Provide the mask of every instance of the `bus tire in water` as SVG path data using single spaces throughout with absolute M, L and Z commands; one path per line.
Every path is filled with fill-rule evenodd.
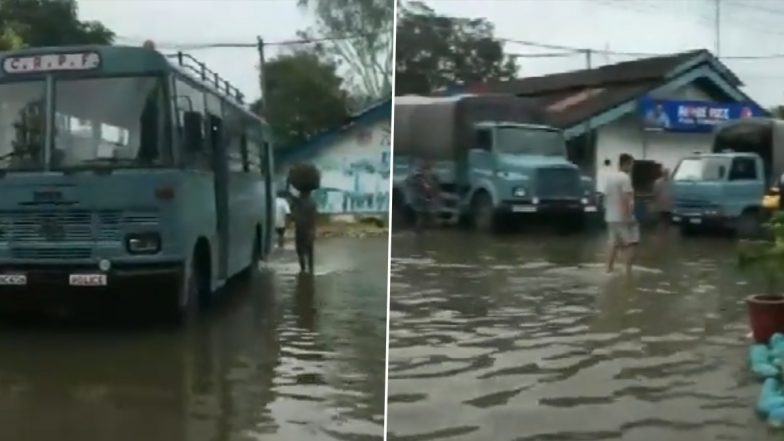
M 474 228 L 480 231 L 491 232 L 495 231 L 497 222 L 497 216 L 490 197 L 486 192 L 480 191 L 473 197 L 471 205 L 471 218 Z
M 210 269 L 209 246 L 200 241 L 195 248 L 192 258 L 183 271 L 176 298 L 176 310 L 175 314 L 178 321 L 185 321 L 197 314 L 201 308 L 209 305 L 213 301 L 212 296 L 210 278 Z
M 262 258 L 261 236 L 261 226 L 256 226 L 254 234 L 254 239 L 250 257 L 249 258 L 249 262 L 247 268 L 241 273 L 241 277 L 246 278 L 251 278 L 255 275 L 258 270 L 258 265 Z

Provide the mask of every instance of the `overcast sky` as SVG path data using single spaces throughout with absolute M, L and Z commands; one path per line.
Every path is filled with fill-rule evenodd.
M 165 47 L 170 44 L 227 43 L 255 43 L 257 34 L 270 42 L 296 39 L 296 32 L 313 24 L 311 15 L 297 7 L 296 0 L 78 0 L 80 19 L 100 21 L 118 34 L 117 44 L 141 45 L 146 38 L 155 41 L 162 52 L 177 52 Z M 245 93 L 248 103 L 260 96 L 257 66 L 258 54 L 254 48 L 244 49 L 216 49 L 187 51 L 207 63 L 209 67 L 233 83 Z M 279 49 L 271 47 L 266 52 L 266 59 L 272 58 Z
M 656 53 L 681 51 L 699 48 L 715 49 L 715 0 L 463 0 L 424 0 L 427 4 L 438 12 L 450 15 L 477 18 L 484 17 L 496 25 L 496 37 L 516 39 L 550 44 L 628 52 Z M 720 0 L 721 34 L 721 56 L 784 54 L 784 3 L 780 0 Z M 763 105 L 784 104 L 784 57 L 772 60 L 723 60 L 746 84 L 746 92 Z M 520 59 L 521 75 L 539 75 L 585 67 L 585 58 L 582 54 L 559 58 Z M 505 47 L 508 52 L 520 53 L 555 52 L 551 49 L 543 49 L 509 44 Z M 596 65 L 633 59 L 627 56 L 606 56 L 597 53 L 592 59 Z

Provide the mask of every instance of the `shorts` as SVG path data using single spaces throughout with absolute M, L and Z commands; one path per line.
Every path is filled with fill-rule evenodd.
M 668 211 L 663 211 L 659 212 L 659 217 L 660 221 L 664 223 L 668 223 L 670 222 L 672 217 L 672 213 Z
M 635 222 L 610 222 L 608 225 L 609 240 L 612 245 L 617 246 L 628 246 L 637 245 L 640 239 L 639 224 Z
M 279 236 L 283 236 L 285 233 L 286 228 L 284 227 L 276 227 L 276 231 Z

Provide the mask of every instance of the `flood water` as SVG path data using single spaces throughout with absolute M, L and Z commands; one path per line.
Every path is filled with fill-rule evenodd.
M 677 234 L 657 240 L 645 236 L 633 279 L 604 274 L 605 241 L 602 231 L 590 237 L 559 237 L 549 233 L 493 237 L 458 231 L 441 231 L 420 238 L 408 231 L 392 235 L 389 391 L 389 440 L 626 440 L 630 441 L 763 440 L 781 438 L 753 413 L 760 385 L 751 378 L 747 366 L 748 328 L 744 297 L 765 290 L 756 275 L 737 271 L 734 241 L 720 238 L 679 238 Z
M 316 242 L 316 277 L 299 277 L 293 249 L 278 251 L 271 262 L 254 281 L 232 284 L 224 303 L 185 327 L 149 325 L 84 324 L 79 317 L 55 321 L 44 317 L 0 328 L 0 440 L 48 440 L 208 441 L 249 440 L 380 440 L 383 433 L 385 354 L 387 239 L 359 240 L 336 239 Z

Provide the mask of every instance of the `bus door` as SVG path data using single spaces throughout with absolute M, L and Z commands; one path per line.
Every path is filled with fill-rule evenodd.
M 264 173 L 265 203 L 266 218 L 265 219 L 264 238 L 265 256 L 272 251 L 274 239 L 274 221 L 275 203 L 277 195 L 274 186 L 274 168 L 272 150 L 271 144 L 264 140 L 262 150 L 262 173 Z
M 208 114 L 210 143 L 212 150 L 212 159 L 214 174 L 215 207 L 218 244 L 218 279 L 223 280 L 227 279 L 227 270 L 229 239 L 229 217 L 230 213 L 228 201 L 228 167 L 224 132 L 222 119 Z

